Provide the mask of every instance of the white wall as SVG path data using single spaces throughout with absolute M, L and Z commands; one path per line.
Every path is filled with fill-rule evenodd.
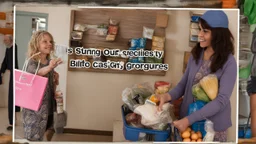
M 238 79 L 236 84 L 235 85 L 235 89 L 234 87 L 233 93 L 230 100 L 231 102 L 232 107 L 231 112 L 232 115 L 231 116 L 233 125 L 228 131 L 228 137 L 229 139 L 237 137 L 236 129 L 238 126 L 238 120 L 237 122 L 238 113 L 237 109 L 238 105 L 237 106 L 238 100 L 238 95 L 237 91 L 239 83 L 238 84 Z M 238 11 L 236 12 L 226 11 L 227 14 L 229 18 L 229 28 L 231 31 L 234 37 L 235 41 L 235 53 L 237 61 L 237 63 L 239 58 L 238 56 L 239 46 L 238 42 L 239 42 L 238 32 L 239 34 L 238 27 L 239 27 L 237 15 L 238 17 L 239 13 Z
M 120 108 L 123 103 L 121 99 L 121 94 L 124 89 L 136 83 L 147 82 L 153 82 L 159 80 L 169 81 L 175 85 L 178 83 L 182 76 L 183 57 L 184 51 L 190 51 L 191 49 L 188 42 L 189 38 L 189 11 L 171 11 L 170 13 L 169 24 L 166 30 L 166 60 L 169 65 L 170 70 L 166 74 L 166 76 L 131 75 L 127 74 L 114 74 L 100 73 L 78 72 L 64 71 L 68 68 L 63 66 L 61 73 L 61 89 L 66 89 L 67 99 L 68 125 L 69 128 L 87 129 L 98 130 L 106 130 L 113 131 L 113 126 L 112 124 L 114 120 L 121 120 L 121 110 Z M 49 13 L 49 25 L 48 23 L 49 30 L 53 35 L 57 43 L 68 44 L 70 24 L 70 8 L 56 7 L 34 7 L 26 8 L 18 7 L 17 10 L 24 11 Z M 232 106 L 232 116 L 233 126 L 229 130 L 229 140 L 236 140 L 236 135 L 234 132 L 236 128 L 236 104 L 237 100 L 236 93 L 236 88 L 231 98 Z M 236 12 L 227 12 L 232 24 L 230 28 L 236 39 L 237 36 L 237 28 Z
M 5 84 L 0 85 L 0 107 L 8 107 L 8 96 L 9 80 L 9 71 L 6 71 L 6 72 L 3 77 L 3 83 Z M 6 48 L 3 42 L 4 35 L 2 34 L 0 34 L 0 68 L 2 63 L 2 62 L 4 58 Z M 0 5 L 0 12 L 8 12 L 12 11 L 12 3 L 8 2 L 1 2 Z M 5 22 L 5 20 L 0 20 L 0 27 L 4 25 L 5 25 L 6 20 Z

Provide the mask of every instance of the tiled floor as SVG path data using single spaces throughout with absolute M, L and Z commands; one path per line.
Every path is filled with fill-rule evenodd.
M 77 134 L 71 134 L 66 133 L 62 134 L 54 134 L 52 138 L 52 141 L 58 142 L 56 141 L 68 142 L 72 141 L 73 142 L 112 142 L 113 140 L 112 136 L 107 136 L 95 135 Z M 16 115 L 17 117 L 15 131 L 15 139 L 23 140 L 22 141 L 22 142 L 26 142 L 27 141 L 22 138 L 24 138 L 24 134 L 22 125 L 21 121 L 21 117 L 20 113 L 17 113 Z
M 7 131 L 6 129 L 9 123 L 8 120 L 8 108 L 0 108 L 0 133 L 3 133 L 8 135 L 12 134 L 12 131 Z

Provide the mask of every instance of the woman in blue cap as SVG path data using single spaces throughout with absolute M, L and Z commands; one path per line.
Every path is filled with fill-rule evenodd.
M 214 125 L 215 134 L 214 141 L 227 142 L 227 129 L 232 126 L 231 117 L 231 109 L 230 98 L 232 94 L 236 80 L 237 76 L 237 65 L 236 61 L 234 57 L 234 47 L 233 43 L 234 39 L 228 27 L 228 23 L 229 24 L 227 15 L 223 11 L 217 10 L 211 10 L 207 11 L 200 17 L 199 22 L 200 31 L 198 35 L 199 39 L 199 43 L 191 50 L 192 55 L 189 60 L 186 70 L 181 80 L 176 87 L 167 93 L 157 96 L 160 101 L 159 110 L 161 110 L 163 104 L 170 101 L 175 100 L 183 96 L 183 101 L 181 105 L 180 114 L 180 120 L 174 122 L 174 126 L 181 132 L 185 131 L 187 127 L 198 121 L 208 119 L 212 121 Z M 195 100 L 192 94 L 192 86 L 200 81 L 204 76 L 209 74 L 214 74 L 217 76 L 219 83 L 218 95 L 215 99 L 208 103 L 201 109 L 187 116 L 189 105 L 195 101 Z

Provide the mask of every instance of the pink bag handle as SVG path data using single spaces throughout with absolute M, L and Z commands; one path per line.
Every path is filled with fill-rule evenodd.
M 39 52 L 33 55 L 25 61 L 24 66 L 23 64 L 22 72 L 20 76 L 19 81 L 19 83 L 21 79 L 25 71 L 26 73 L 28 65 L 29 60 L 35 56 L 40 54 L 42 52 Z M 25 83 L 22 84 L 25 84 L 30 85 L 31 86 L 39 69 L 40 63 L 40 59 L 35 73 L 30 83 L 29 84 Z

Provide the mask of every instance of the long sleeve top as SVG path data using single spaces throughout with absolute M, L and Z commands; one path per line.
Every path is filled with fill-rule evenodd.
M 227 60 L 223 67 L 214 73 L 217 76 L 219 84 L 219 89 L 217 97 L 213 100 L 205 105 L 204 107 L 197 111 L 187 116 L 188 112 L 189 105 L 194 102 L 193 101 L 192 88 L 194 79 L 196 74 L 201 66 L 203 61 L 203 53 L 202 51 L 198 65 L 195 60 L 191 55 L 186 69 L 186 70 L 181 80 L 176 87 L 169 92 L 173 101 L 183 96 L 183 101 L 181 105 L 180 114 L 181 118 L 187 117 L 190 123 L 191 124 L 202 120 L 207 119 L 211 120 L 214 124 L 214 130 L 218 132 L 227 130 L 228 128 L 232 126 L 231 117 L 231 109 L 230 98 L 232 94 L 237 77 L 237 64 L 235 59 L 232 54 L 229 55 Z
M 11 48 L 6 48 L 5 56 L 1 66 L 1 73 L 5 73 L 5 72 L 7 69 L 11 71 L 13 70 L 13 46 L 9 47 Z M 18 65 L 17 54 L 17 46 L 15 43 L 15 69 L 18 69 Z
M 6 50 L 4 58 L 1 66 L 0 73 L 1 75 L 3 72 L 4 74 L 7 69 L 11 71 L 12 73 L 13 69 L 13 46 L 9 47 L 11 48 L 6 48 Z M 18 65 L 17 52 L 17 46 L 15 43 L 15 69 L 18 69 Z M 1 85 L 2 83 L 2 78 L 0 74 L 0 83 Z

